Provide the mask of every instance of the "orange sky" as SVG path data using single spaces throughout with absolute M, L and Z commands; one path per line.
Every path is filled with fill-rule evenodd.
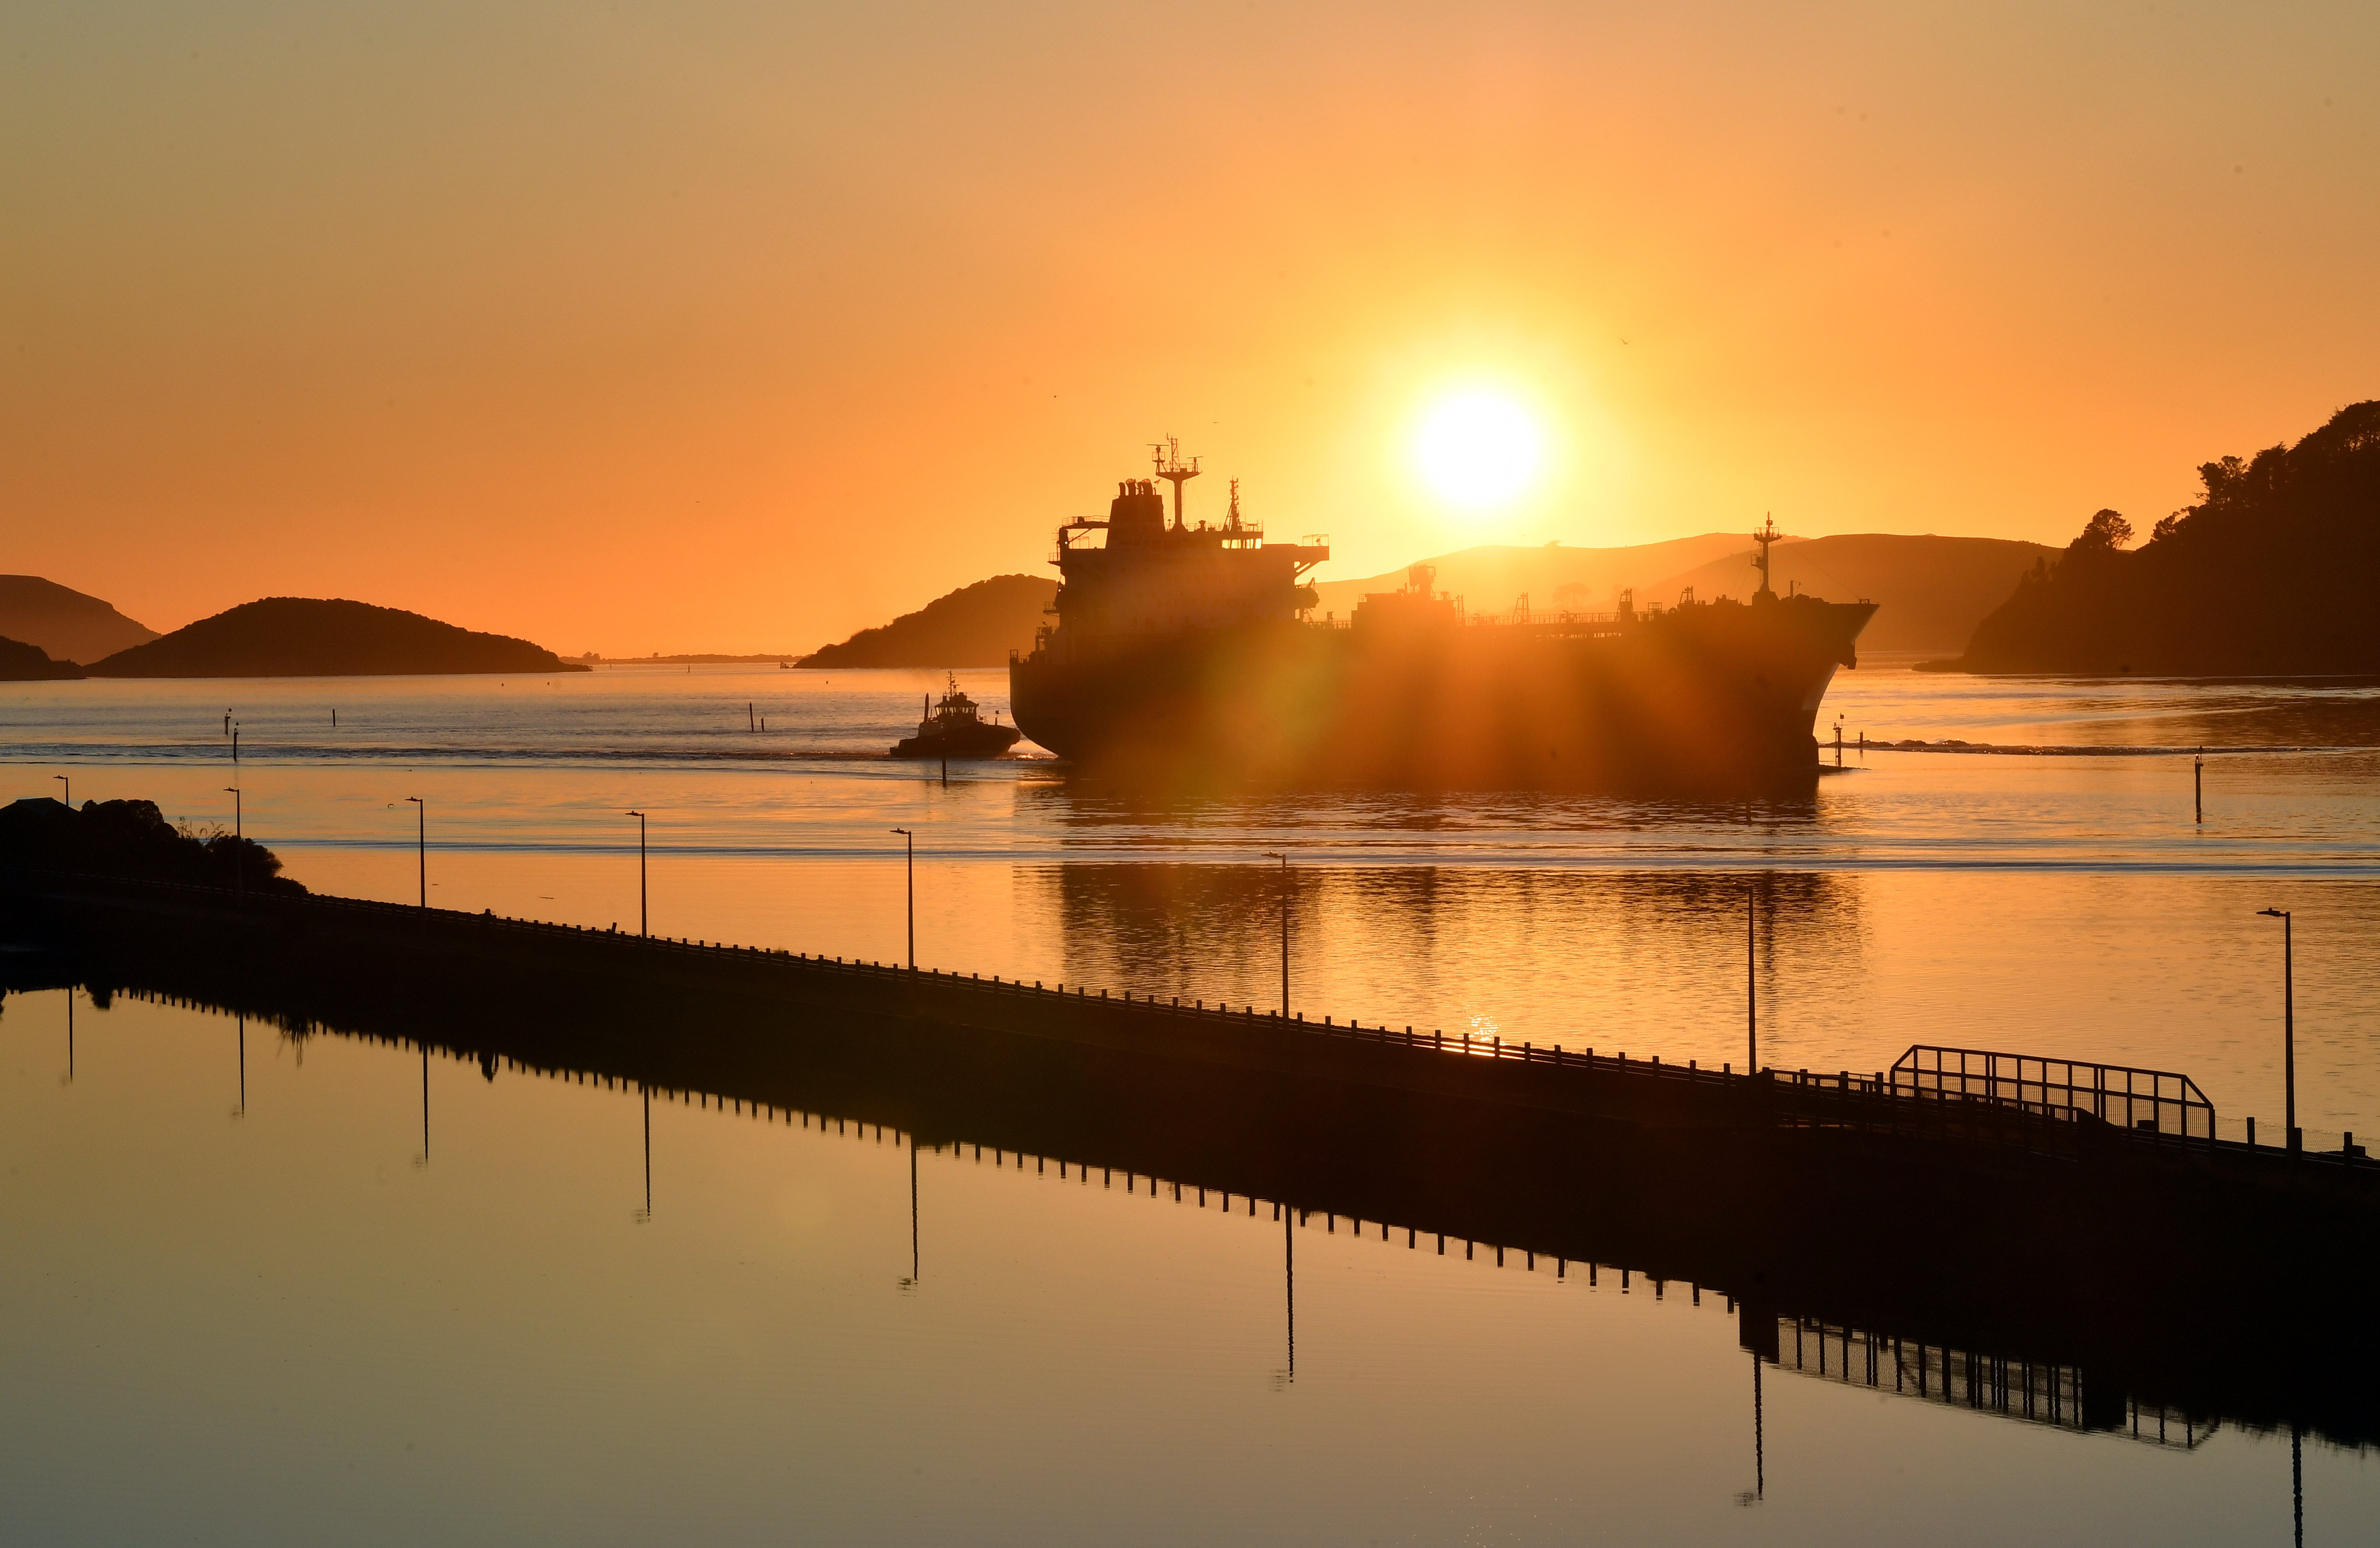
M 1609 544 L 1733 527 L 1956 532 L 2061 540 L 2112 503 L 2143 526 L 2184 502 L 2197 461 L 2294 437 L 2348 401 L 2380 394 L 2380 7 L 470 4 L 197 7 L 19 0 L 0 18 L 0 562 L 106 598 L 166 629 L 262 594 L 339 595 L 412 609 L 571 651 L 807 648 L 995 571 L 1047 572 L 1050 530 L 1145 466 L 1145 442 L 1164 432 L 1244 481 L 1249 514 L 1339 551 L 1327 576 L 1488 539 Z M 1466 519 L 1418 485 L 1406 450 L 1414 418 L 1435 393 L 1472 382 L 1512 392 L 1542 412 L 1554 449 L 1546 482 L 1491 518 Z M 1221 477 L 1192 485 L 1194 513 L 1219 514 Z

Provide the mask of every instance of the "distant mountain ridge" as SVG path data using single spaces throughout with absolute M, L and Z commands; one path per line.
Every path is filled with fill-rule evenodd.
M 1858 644 L 1863 650 L 1911 653 L 1956 650 L 2031 566 L 2052 550 L 2039 544 L 2005 539 L 1927 535 L 1862 534 L 1779 540 L 1772 550 L 1772 584 L 1780 593 L 1794 588 L 1832 600 L 1873 599 L 1880 609 Z M 1612 611 L 1621 588 L 1633 590 L 1637 606 L 1672 605 L 1688 587 L 1706 601 L 1723 595 L 1747 599 L 1757 585 L 1749 536 L 1713 533 L 1668 542 L 1611 549 L 1484 547 L 1425 560 L 1438 570 L 1434 588 L 1462 596 L 1472 611 L 1505 613 L 1525 594 L 1534 613 Z M 1401 571 L 1373 577 L 1318 583 L 1318 611 L 1349 617 L 1366 593 L 1397 589 L 1406 578 Z
M 1037 631 L 1056 597 L 1056 580 L 1014 573 L 991 577 L 941 596 L 917 611 L 900 615 L 889 623 L 862 630 L 839 644 L 828 645 L 795 662 L 804 669 L 932 668 L 1004 665 L 1011 650 L 1029 652 Z
M 151 678 L 529 673 L 589 671 L 523 639 L 464 629 L 412 612 L 345 599 L 269 598 L 244 604 L 92 663 L 88 672 L 94 677 Z
M 55 661 L 87 663 L 160 637 L 156 632 L 128 617 L 107 602 L 37 575 L 0 575 L 0 636 L 35 646 Z
M 1471 611 L 1503 613 L 1526 593 L 1533 611 L 1609 611 L 1620 588 L 1635 588 L 1650 601 L 1649 587 L 1667 577 L 1751 549 L 1745 536 L 1712 533 L 1647 544 L 1609 548 L 1579 547 L 1557 542 L 1539 546 L 1483 545 L 1417 561 L 1436 568 L 1434 588 L 1463 598 Z M 1365 594 L 1399 589 L 1404 585 L 1410 565 L 1376 576 L 1317 581 L 1317 616 L 1351 617 Z
M 2380 674 L 2380 610 L 2372 600 L 2375 563 L 2380 565 L 2380 400 L 2350 405 L 2292 446 L 2277 443 L 2247 460 L 2229 455 L 2201 466 L 2202 500 L 2159 520 L 2140 550 L 2126 551 L 2132 526 L 2113 509 L 2097 512 L 2063 553 L 2038 561 L 1998 608 L 1980 622 L 1960 659 L 1931 665 L 1963 671 L 2180 675 Z

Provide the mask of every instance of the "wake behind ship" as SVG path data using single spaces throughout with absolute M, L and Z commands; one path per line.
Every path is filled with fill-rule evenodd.
M 1169 444 L 1159 447 L 1154 478 L 1123 481 L 1106 520 L 1075 519 L 1057 529 L 1057 623 L 1042 627 L 1030 656 L 1010 659 L 1014 720 L 1035 742 L 1086 769 L 1134 778 L 1426 789 L 1501 789 L 1584 786 L 1694 792 L 1806 783 L 1816 776 L 1815 714 L 1837 668 L 1856 666 L 1854 644 L 1876 605 L 1778 596 L 1767 587 L 1769 530 L 1755 534 L 1761 583 L 1749 603 L 1721 599 L 1638 610 L 1625 591 L 1613 613 L 1473 616 L 1417 565 L 1402 590 L 1367 595 L 1349 621 L 1311 621 L 1318 596 L 1305 576 L 1330 555 L 1326 540 L 1278 544 L 1241 515 L 1236 485 L 1223 523 L 1189 525 L 1183 514 L 1183 484 L 1199 473 Z M 1157 480 L 1173 484 L 1172 520 Z

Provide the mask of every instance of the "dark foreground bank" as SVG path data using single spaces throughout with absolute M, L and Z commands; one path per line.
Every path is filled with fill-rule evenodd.
M 2342 1157 L 2303 1157 L 1985 1108 L 1947 1114 L 1853 1080 L 1841 1086 L 1512 1048 L 1487 1058 L 1417 1033 L 1305 1025 L 1244 1009 L 1186 1008 L 745 949 L 673 943 L 389 905 L 17 873 L 0 889 L 8 988 L 59 986 L 171 998 L 270 1019 L 293 1031 L 399 1041 L 502 1070 L 611 1082 L 895 1127 L 929 1144 L 961 1141 L 1343 1216 L 1431 1250 L 1438 1240 L 1630 1271 L 1739 1304 L 1746 1346 L 1779 1359 L 1793 1326 L 1983 1359 L 2010 1397 L 2009 1370 L 2063 1372 L 2070 1419 L 2103 1427 L 2144 1410 L 2260 1426 L 2295 1423 L 2348 1445 L 2380 1440 L 2380 1340 L 2368 1310 L 2380 1171 Z

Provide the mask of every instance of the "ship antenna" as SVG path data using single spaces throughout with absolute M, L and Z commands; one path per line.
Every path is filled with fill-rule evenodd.
M 1174 504 L 1174 526 L 1178 531 L 1184 527 L 1182 484 L 1188 479 L 1199 476 L 1198 458 L 1193 457 L 1186 466 L 1180 457 L 1178 438 L 1169 435 L 1164 442 L 1151 444 L 1155 457 L 1157 476 L 1173 484 Z
M 1770 583 L 1770 566 L 1769 547 L 1778 538 L 1771 514 L 1764 514 L 1764 527 L 1752 533 L 1752 539 L 1758 545 L 1759 550 L 1752 564 L 1760 572 L 1761 583 L 1755 596 L 1774 597 Z

